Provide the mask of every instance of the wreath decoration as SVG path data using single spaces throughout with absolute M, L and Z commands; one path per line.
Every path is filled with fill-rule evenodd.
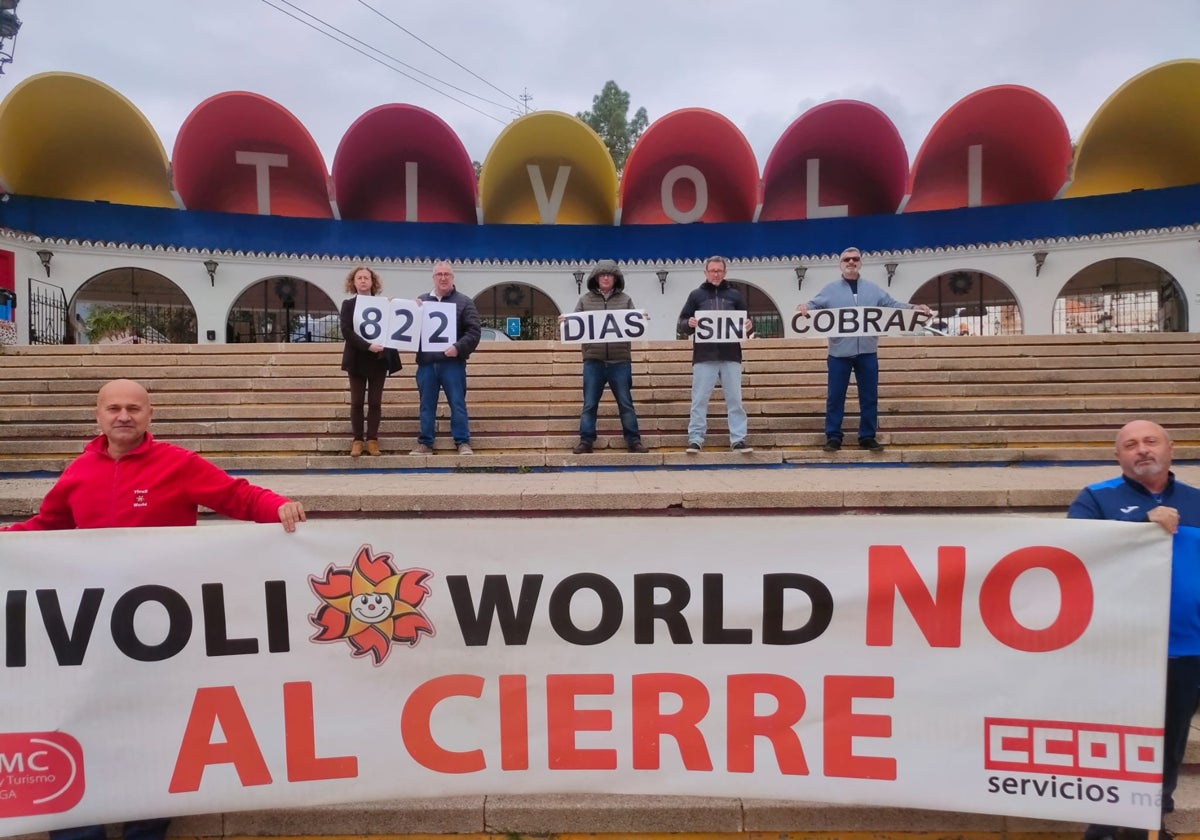
M 296 291 L 296 285 L 294 279 L 287 277 L 280 277 L 275 280 L 274 287 L 275 295 L 286 305 L 290 302 L 294 302 Z
M 968 294 L 971 290 L 973 286 L 973 281 L 969 274 L 965 272 L 956 272 L 949 277 L 948 285 L 951 292 L 959 297 Z
M 503 289 L 502 296 L 504 304 L 509 307 L 518 307 L 524 302 L 525 294 L 523 290 L 516 284 L 509 284 Z

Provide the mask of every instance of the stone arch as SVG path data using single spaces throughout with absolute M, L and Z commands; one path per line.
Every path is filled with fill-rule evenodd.
M 339 322 L 339 308 L 320 287 L 301 278 L 288 275 L 275 275 L 252 283 L 240 294 L 231 307 L 227 318 L 226 343 L 299 342 L 338 342 L 343 340 Z
M 936 313 L 929 325 L 949 335 L 1018 335 L 1024 332 L 1022 315 L 1019 302 L 1009 286 L 997 277 L 988 273 L 968 268 L 962 268 L 943 272 L 929 280 L 916 290 L 909 302 L 916 304 L 926 304 Z
M 138 343 L 197 343 L 197 319 L 195 309 L 186 293 L 169 278 L 152 270 L 135 266 L 126 266 L 103 271 L 88 279 L 75 293 L 70 304 L 68 318 L 77 343 L 133 344 Z
M 759 287 L 744 280 L 727 278 L 725 282 L 741 292 L 747 303 L 748 315 L 755 325 L 755 337 L 760 338 L 782 338 L 785 334 L 785 328 L 781 312 L 769 294 Z
M 1136 258 L 1118 257 L 1097 261 L 1082 269 L 1070 278 L 1055 299 L 1052 321 L 1053 334 L 1125 332 L 1188 332 L 1188 310 L 1185 296 L 1177 280 L 1167 271 L 1154 263 Z
M 557 318 L 561 311 L 552 298 L 546 293 L 532 284 L 519 281 L 508 281 L 489 286 L 475 296 L 474 301 L 479 311 L 483 327 L 494 328 L 505 334 L 508 317 L 520 318 L 521 329 L 520 335 L 515 337 L 521 340 L 553 340 L 558 338 Z

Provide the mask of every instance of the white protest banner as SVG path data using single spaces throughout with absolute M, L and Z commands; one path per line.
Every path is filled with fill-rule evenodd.
M 559 323 L 560 340 L 565 343 L 597 343 L 626 342 L 643 338 L 646 330 L 647 317 L 645 312 L 640 310 L 606 310 L 604 311 L 584 311 L 564 314 Z
M 734 310 L 695 311 L 694 316 L 697 322 L 694 337 L 695 343 L 733 343 L 740 342 L 747 337 L 748 332 L 745 324 L 747 316 L 745 311 Z
M 421 325 L 421 352 L 441 352 L 457 342 L 457 307 L 452 303 L 433 301 L 422 301 L 421 308 L 423 317 Z
M 913 332 L 931 317 L 913 309 L 898 309 L 883 307 L 844 307 L 809 311 L 808 318 L 796 312 L 791 321 L 792 331 L 800 337 L 811 338 L 867 337 L 887 335 L 901 335 Z
M 1016 517 L 873 517 L 870 529 L 855 517 L 772 516 L 604 519 L 462 520 L 308 522 L 288 536 L 277 525 L 225 524 L 200 527 L 0 534 L 4 574 L 4 713 L 0 744 L 0 835 L 136 818 L 416 797 L 579 792 L 771 798 L 979 812 L 1152 828 L 1158 825 L 1171 541 L 1158 525 Z M 472 530 L 467 549 L 446 536 Z

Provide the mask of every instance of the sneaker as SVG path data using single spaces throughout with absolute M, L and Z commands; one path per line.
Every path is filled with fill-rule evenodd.
M 702 449 L 702 443 L 698 442 L 689 442 L 686 450 L 686 454 L 691 455 L 699 454 Z
M 837 438 L 827 438 L 827 439 L 822 449 L 826 452 L 838 452 L 841 448 L 841 440 Z
M 461 456 L 469 456 L 475 454 L 469 443 L 462 443 L 457 446 L 457 453 Z
M 885 448 L 874 438 L 865 438 L 859 440 L 859 448 L 873 452 L 882 452 Z
M 627 446 L 629 453 L 641 454 L 645 454 L 649 451 L 645 445 L 644 445 L 640 439 L 632 443 Z
M 753 452 L 753 447 L 749 446 L 744 440 L 731 444 L 731 451 L 737 452 L 743 454 L 749 454 Z
M 416 447 L 409 452 L 410 455 L 429 455 L 433 454 L 432 448 L 428 445 L 419 443 Z
M 575 446 L 572 451 L 575 455 L 588 454 L 593 453 L 593 445 L 591 442 L 587 442 L 580 440 Z

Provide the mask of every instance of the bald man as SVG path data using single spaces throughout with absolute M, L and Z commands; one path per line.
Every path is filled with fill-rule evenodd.
M 302 505 L 239 478 L 234 478 L 195 453 L 154 439 L 149 430 L 153 409 L 147 390 L 137 382 L 121 379 L 107 383 L 98 391 L 95 415 L 101 434 L 86 445 L 83 453 L 69 465 L 42 502 L 39 512 L 27 521 L 7 526 L 13 531 L 196 525 L 198 505 L 232 518 L 260 522 L 280 522 L 288 533 L 306 518 Z
M 1200 528 L 1200 490 L 1176 480 L 1171 470 L 1174 445 L 1168 433 L 1159 424 L 1137 419 L 1123 426 L 1116 437 L 1115 453 L 1123 475 L 1085 487 L 1069 507 L 1068 518 L 1157 523 L 1167 533 L 1175 535 L 1180 527 Z M 1195 541 L 1175 541 L 1172 573 L 1162 783 L 1162 810 L 1164 814 L 1174 811 L 1173 796 L 1187 743 L 1190 722 L 1200 700 L 1200 557 L 1194 556 Z M 1090 825 L 1084 835 L 1087 840 L 1115 839 L 1117 830 L 1114 826 Z M 1173 836 L 1165 828 L 1160 831 L 1160 838 Z
M 193 452 L 155 439 L 149 431 L 153 410 L 147 390 L 137 382 L 123 379 L 109 382 L 98 391 L 95 415 L 101 432 L 67 468 L 45 498 L 36 516 L 0 530 L 19 531 L 196 525 L 199 504 L 233 518 L 264 523 L 280 521 L 287 532 L 294 532 L 297 523 L 306 519 L 303 505 L 231 476 Z M 164 840 L 170 819 L 146 819 L 127 822 L 123 829 L 124 840 Z M 96 825 L 50 831 L 50 840 L 106 840 L 105 826 Z

